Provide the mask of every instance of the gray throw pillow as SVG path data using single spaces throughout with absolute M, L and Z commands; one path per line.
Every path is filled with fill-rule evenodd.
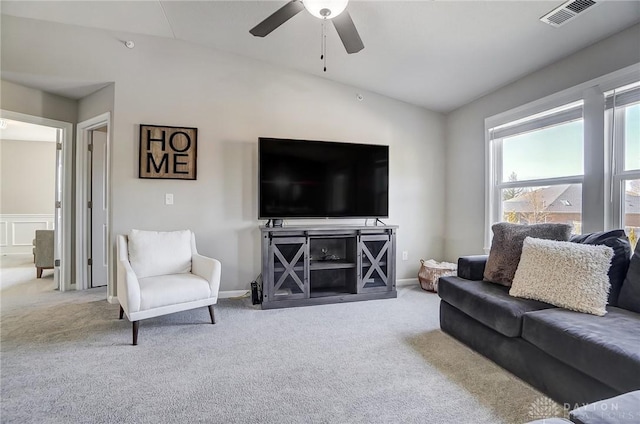
M 494 234 L 490 252 L 484 272 L 484 279 L 487 281 L 510 287 L 520 260 L 524 238 L 529 237 L 551 240 L 562 241 L 568 241 L 571 235 L 572 226 L 567 224 L 548 223 L 528 225 L 523 225 L 503 222 L 492 225 L 492 230 Z
M 640 313 L 640 242 L 638 242 L 630 262 L 626 277 L 623 283 L 618 300 L 618 306 L 628 310 Z
M 605 245 L 614 249 L 614 255 L 608 273 L 611 286 L 610 288 L 608 301 L 609 305 L 617 306 L 619 294 L 627 273 L 632 253 L 632 248 L 624 230 L 620 229 L 612 230 L 580 235 L 572 235 L 570 239 L 571 242 L 594 245 Z

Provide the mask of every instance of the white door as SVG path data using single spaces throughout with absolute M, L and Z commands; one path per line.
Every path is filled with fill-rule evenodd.
M 60 282 L 61 272 L 62 240 L 63 230 L 62 221 L 63 169 L 63 152 L 62 150 L 64 134 L 62 129 L 57 129 L 56 134 L 56 156 L 55 179 L 55 194 L 54 217 L 54 283 L 57 289 L 61 289 Z
M 107 286 L 107 270 L 108 266 L 107 259 L 108 240 L 107 233 L 107 162 L 107 126 L 90 131 L 91 140 L 90 181 L 90 197 L 91 207 L 89 211 L 90 221 L 90 229 L 91 287 Z

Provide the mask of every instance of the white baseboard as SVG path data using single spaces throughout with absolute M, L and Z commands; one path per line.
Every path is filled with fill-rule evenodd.
M 417 285 L 419 284 L 417 278 L 407 278 L 403 279 L 397 279 L 396 282 L 396 287 L 403 287 Z
M 220 291 L 218 295 L 218 299 L 224 299 L 242 297 L 246 296 L 247 298 L 250 294 L 250 290 L 231 290 L 227 291 Z M 418 284 L 417 278 L 411 278 L 407 279 L 400 279 L 396 280 L 396 287 L 400 287 L 416 285 Z M 107 301 L 111 304 L 118 304 L 117 296 L 108 296 Z
M 248 290 L 231 290 L 229 291 L 220 291 L 218 294 L 218 298 L 221 299 L 232 298 L 241 297 L 246 295 L 250 295 L 250 291 Z

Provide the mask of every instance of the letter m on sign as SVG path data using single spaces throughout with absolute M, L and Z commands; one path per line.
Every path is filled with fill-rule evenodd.
M 140 124 L 139 161 L 139 178 L 164 179 L 178 179 L 195 180 L 197 168 L 197 128 L 183 127 L 175 127 Z

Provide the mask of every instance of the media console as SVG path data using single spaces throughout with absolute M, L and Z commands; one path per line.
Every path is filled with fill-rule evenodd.
M 397 298 L 395 267 L 397 226 L 316 225 L 309 226 L 261 227 L 262 247 L 262 309 L 268 309 L 389 298 Z

